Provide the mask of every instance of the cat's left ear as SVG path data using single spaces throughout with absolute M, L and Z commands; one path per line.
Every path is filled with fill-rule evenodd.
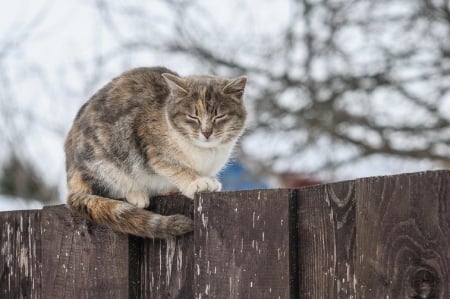
M 223 92 L 226 94 L 233 95 L 240 98 L 243 95 L 247 80 L 247 76 L 242 76 L 232 79 L 230 79 L 223 89 Z
M 176 91 L 177 91 L 183 94 L 187 94 L 188 92 L 186 86 L 186 85 L 183 79 L 175 75 L 168 73 L 163 73 L 162 76 L 165 79 L 171 90 Z

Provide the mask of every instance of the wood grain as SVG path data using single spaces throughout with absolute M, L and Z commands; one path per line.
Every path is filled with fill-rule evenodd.
M 195 228 L 194 232 L 195 256 L 194 272 L 195 276 L 195 298 L 295 298 L 296 294 L 292 293 L 291 285 L 292 271 L 290 264 L 292 256 L 296 252 L 290 248 L 291 213 L 289 214 L 292 195 L 290 190 L 257 190 L 253 191 L 216 193 L 208 193 L 202 194 L 195 200 Z
M 181 196 L 175 196 L 153 199 L 150 209 L 163 214 L 183 213 L 194 218 L 194 233 L 176 239 L 154 240 L 130 237 L 86 221 L 74 215 L 64 206 L 47 207 L 39 211 L 0 212 L 0 298 L 247 298 L 392 298 L 425 299 L 450 298 L 450 171 L 429 172 L 370 178 L 315 186 L 294 190 L 255 190 L 239 192 L 203 193 L 196 198 L 195 203 Z
M 194 298 L 193 289 L 193 234 L 189 234 L 176 238 L 165 240 L 134 238 L 130 239 L 130 252 L 132 256 L 133 265 L 130 267 L 130 271 L 136 271 L 129 276 L 137 275 L 135 279 L 137 279 L 136 290 L 131 294 L 130 298 L 150 298 L 155 299 L 188 298 Z M 192 218 L 193 216 L 193 201 L 183 196 L 167 196 L 152 199 L 149 209 L 153 211 L 164 215 L 173 214 L 183 214 Z
M 40 211 L 17 211 L 13 212 L 4 212 L 0 213 L 0 298 L 41 298 L 40 294 L 41 288 L 41 268 L 40 257 L 41 253 L 40 222 Z
M 356 281 L 354 265 L 355 261 L 355 236 L 356 232 L 355 221 L 355 191 L 354 182 L 344 182 L 331 184 L 313 186 L 297 190 L 298 210 L 298 259 L 299 275 L 298 280 L 301 298 L 355 298 L 355 287 Z
M 358 279 L 357 289 L 360 298 L 410 298 L 417 299 L 450 298 L 450 171 L 436 171 L 422 173 L 362 179 L 357 182 L 356 189 L 358 202 L 357 209 L 357 236 L 356 245 L 358 253 L 356 272 Z
M 65 206 L 45 207 L 41 214 L 42 230 L 42 298 L 128 298 L 128 235 L 116 233 L 104 227 L 93 224 L 73 215 Z

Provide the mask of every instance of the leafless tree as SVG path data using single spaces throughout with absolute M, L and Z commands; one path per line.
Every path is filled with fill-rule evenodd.
M 40 64 L 29 66 L 24 71 L 47 87 L 58 86 L 58 98 L 79 98 L 76 108 L 94 91 L 122 69 L 141 64 L 149 57 L 158 57 L 157 61 L 183 73 L 178 66 L 189 64 L 198 73 L 210 73 L 224 76 L 249 75 L 247 98 L 253 117 L 241 144 L 241 158 L 265 171 L 292 171 L 329 177 L 345 168 L 358 167 L 359 163 L 375 158 L 384 163 L 392 158 L 401 161 L 448 167 L 450 163 L 450 58 L 450 10 L 448 0 L 357 0 L 347 1 L 339 0 L 229 1 L 225 12 L 223 1 L 172 0 L 144 3 L 140 1 L 121 2 L 97 0 L 85 2 L 97 12 L 99 36 L 106 34 L 112 44 L 88 57 L 75 58 L 72 71 L 84 80 L 82 90 L 74 90 L 65 76 L 48 79 Z M 59 134 L 62 139 L 69 123 L 56 125 L 47 119 L 37 119 L 31 106 L 29 110 L 16 106 L 14 90 L 9 73 L 8 57 L 22 45 L 32 33 L 36 22 L 41 19 L 45 9 L 22 30 L 15 32 L 15 38 L 0 38 L 0 140 L 3 148 L 18 149 L 25 130 L 36 125 Z M 174 57 L 180 64 L 166 62 Z
M 41 127 L 47 130 L 59 130 L 48 123 L 48 119 L 40 119 L 33 111 L 33 106 L 24 107 L 21 103 L 16 84 L 18 76 L 24 81 L 38 81 L 38 85 L 30 85 L 30 88 L 36 88 L 40 85 L 44 85 L 47 90 L 46 74 L 39 65 L 34 63 L 19 66 L 14 63 L 18 56 L 23 55 L 26 50 L 29 40 L 33 35 L 36 29 L 45 17 L 48 5 L 35 12 L 31 19 L 23 20 L 18 16 L 16 21 L 10 24 L 6 34 L 0 36 L 0 146 L 1 150 L 0 155 L 0 194 L 4 194 L 21 197 L 25 199 L 37 199 L 44 202 L 55 202 L 58 198 L 58 191 L 56 187 L 46 182 L 35 168 L 32 161 L 26 157 L 27 147 L 25 140 L 32 128 Z
M 220 25 L 198 1 L 174 1 L 169 5 L 173 18 L 168 22 L 176 34 L 161 36 L 154 32 L 154 38 L 122 39 L 122 49 L 134 51 L 162 51 L 193 59 L 210 72 L 222 75 L 248 74 L 250 78 L 249 97 L 256 116 L 245 139 L 256 135 L 277 140 L 282 146 L 274 146 L 270 154 L 249 153 L 243 142 L 243 154 L 269 169 L 289 169 L 288 164 L 305 173 L 326 173 L 373 156 L 388 157 L 417 161 L 429 161 L 441 166 L 450 164 L 450 5 L 448 1 L 406 0 L 355 0 L 351 1 L 333 0 L 290 0 L 286 21 L 277 21 L 282 24 L 277 32 L 269 33 L 252 28 L 251 17 L 242 23 L 243 15 L 250 15 L 252 11 L 241 6 L 235 11 L 236 19 L 240 19 L 240 30 L 231 30 Z M 139 22 L 146 18 L 151 19 L 139 5 L 113 6 L 97 0 L 105 20 L 113 31 L 120 32 L 114 25 L 114 19 L 118 14 L 139 31 Z M 308 162 L 312 155 L 316 157 L 314 164 Z M 253 9 L 264 9 L 265 2 L 259 2 L 261 6 Z M 266 22 L 276 24 L 274 16 Z M 301 161 L 302 166 L 292 161 Z

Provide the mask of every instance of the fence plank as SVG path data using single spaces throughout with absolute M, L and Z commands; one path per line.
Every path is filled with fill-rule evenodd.
M 408 298 L 417 299 L 450 298 L 450 171 L 429 172 L 363 179 L 309 187 L 296 190 L 255 190 L 242 192 L 202 193 L 196 198 L 195 203 L 181 196 L 158 198 L 152 201 L 151 209 L 162 214 L 182 213 L 194 217 L 194 234 L 168 240 L 154 240 L 130 237 L 93 224 L 71 214 L 65 206 L 48 207 L 41 211 L 0 212 L 0 298 L 252 298 Z
M 181 237 L 164 240 L 156 240 L 137 238 L 131 238 L 130 247 L 134 267 L 130 268 L 130 271 L 134 271 L 137 276 L 135 279 L 138 281 L 135 298 L 169 299 L 174 298 L 193 298 L 193 234 L 188 234 Z M 152 199 L 150 208 L 151 210 L 164 215 L 171 214 L 184 214 L 193 218 L 193 201 L 183 196 L 166 196 Z
M 358 279 L 358 293 L 360 298 L 450 298 L 450 194 L 450 171 L 441 171 L 374 178 L 361 179 L 357 183 L 357 238 L 356 242 L 357 254 L 357 264 L 356 272 Z
M 356 282 L 354 265 L 355 261 L 355 188 L 353 181 L 322 185 L 318 185 L 297 190 L 298 206 L 298 238 L 299 286 L 301 298 L 355 298 L 355 286 Z
M 70 211 L 64 206 L 45 207 L 41 214 L 42 228 L 42 298 L 128 298 L 128 236 L 124 234 L 119 234 L 98 225 L 92 224 L 76 216 L 71 215 Z
M 194 212 L 195 216 L 194 242 L 195 262 L 194 268 L 195 280 L 195 298 L 289 298 L 297 296 L 291 293 L 292 268 L 290 268 L 290 260 L 296 251 L 291 247 L 290 232 L 293 223 L 289 212 L 292 195 L 290 190 L 259 190 L 242 192 L 208 193 L 202 194 L 196 199 Z
M 40 219 L 39 211 L 30 210 L 32 211 L 24 211 L 4 212 L 0 213 L 0 298 L 40 298 L 41 281 L 40 254 L 41 256 Z

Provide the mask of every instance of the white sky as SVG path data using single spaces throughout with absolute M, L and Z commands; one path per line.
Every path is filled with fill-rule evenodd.
M 11 79 L 14 95 L 14 105 L 18 110 L 25 109 L 39 119 L 44 120 L 44 126 L 25 127 L 27 135 L 18 137 L 23 144 L 24 154 L 36 163 L 39 169 L 49 181 L 58 183 L 65 191 L 65 178 L 63 144 L 63 132 L 67 131 L 76 112 L 81 105 L 96 89 L 129 66 L 156 65 L 164 65 L 177 71 L 181 74 L 193 73 L 200 68 L 196 62 L 186 60 L 182 57 L 169 56 L 163 53 L 149 53 L 126 57 L 121 57 L 95 63 L 94 57 L 111 51 L 116 45 L 116 38 L 103 26 L 97 11 L 91 7 L 92 1 L 51 1 L 39 0 L 29 1 L 3 1 L 0 11 L 0 57 L 2 52 L 1 46 L 7 41 L 20 45 L 4 59 L 0 59 L 0 65 Z M 244 39 L 249 32 L 257 35 L 263 33 L 269 37 L 274 37 L 279 29 L 286 25 L 290 9 L 288 1 L 221 1 L 215 0 L 201 2 L 207 13 L 217 20 L 216 29 L 231 32 L 229 36 Z M 416 171 L 433 168 L 433 164 L 410 162 L 396 163 L 395 159 L 380 165 L 378 157 L 373 157 L 355 168 L 350 165 L 342 170 L 339 178 L 343 179 L 392 173 Z M 288 151 L 290 146 L 285 146 L 276 138 L 269 139 L 255 135 L 245 145 L 247 149 L 263 157 L 268 153 L 260 148 L 269 151 Z M 334 149 L 327 147 L 327 141 L 323 139 L 323 154 L 316 152 L 307 153 L 298 158 L 294 166 L 300 168 L 311 169 Z M 170 22 L 171 12 L 157 0 L 148 4 L 148 9 L 155 17 Z M 143 20 L 143 26 L 148 26 L 147 39 L 156 31 L 164 32 L 164 25 L 153 29 L 149 20 Z M 118 29 L 121 35 L 126 36 L 135 34 L 124 24 Z M 34 76 L 33 70 L 43 70 L 48 77 L 42 78 Z M 202 37 L 218 43 L 223 42 L 216 35 Z M 24 41 L 14 39 L 22 36 L 30 30 L 31 34 Z M 254 24 L 243 34 L 242 27 L 246 24 Z M 101 70 L 102 78 L 94 78 L 97 69 Z M 282 169 L 287 167 L 282 163 L 275 166 Z M 353 46 L 358 43 L 356 34 Z M 33 22 L 37 16 L 41 16 L 38 21 Z M 223 50 L 218 46 L 217 51 Z M 348 153 L 335 153 L 344 155 Z

